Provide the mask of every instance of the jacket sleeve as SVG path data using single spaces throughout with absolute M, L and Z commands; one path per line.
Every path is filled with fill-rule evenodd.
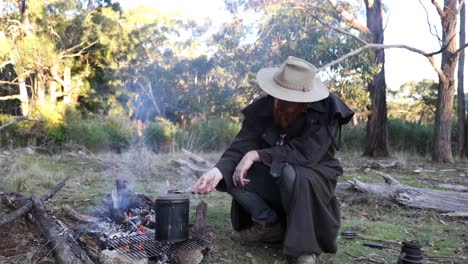
M 223 176 L 223 180 L 218 184 L 217 189 L 223 192 L 226 188 L 226 180 L 231 181 L 231 178 L 237 165 L 246 153 L 251 150 L 255 150 L 259 148 L 259 138 L 261 131 L 256 124 L 255 119 L 251 117 L 245 116 L 241 129 L 232 142 L 222 155 L 216 164 L 215 167 L 219 169 Z
M 306 121 L 303 133 L 299 136 L 291 139 L 284 145 L 262 149 L 257 151 L 262 162 L 270 167 L 270 172 L 272 176 L 276 177 L 280 175 L 282 169 L 286 163 L 308 166 L 318 163 L 326 154 L 332 142 L 332 136 L 335 132 L 337 125 L 336 120 L 325 125 L 316 118 L 313 118 L 318 114 L 307 112 Z

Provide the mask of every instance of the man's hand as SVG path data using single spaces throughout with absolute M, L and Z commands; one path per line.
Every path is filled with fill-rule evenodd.
M 214 167 L 205 173 L 199 178 L 197 182 L 192 185 L 192 188 L 197 189 L 199 193 L 204 194 L 211 192 L 218 184 L 223 178 L 222 174 L 218 168 Z
M 250 180 L 246 178 L 248 170 L 249 170 L 255 161 L 260 161 L 260 158 L 257 152 L 258 151 L 253 150 L 246 153 L 237 166 L 234 172 L 233 177 L 233 181 L 235 186 L 244 186 L 250 182 Z

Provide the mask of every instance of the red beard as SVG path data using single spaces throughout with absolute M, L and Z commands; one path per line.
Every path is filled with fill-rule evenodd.
M 285 129 L 295 122 L 298 118 L 303 112 L 305 108 L 306 104 L 302 103 L 289 102 L 277 99 L 275 99 L 274 110 L 273 112 L 274 124 L 280 128 Z

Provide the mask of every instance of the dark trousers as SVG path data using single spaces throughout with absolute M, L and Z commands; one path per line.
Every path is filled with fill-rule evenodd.
M 227 191 L 242 207 L 245 211 L 251 215 L 253 220 L 269 223 L 274 223 L 279 221 L 279 214 L 283 214 L 287 211 L 294 188 L 294 183 L 296 178 L 296 174 L 293 166 L 288 165 L 283 168 L 281 175 L 275 178 L 269 174 L 270 168 L 262 163 L 254 162 L 246 177 L 251 181 L 246 186 L 242 187 L 233 185 L 232 180 L 227 184 Z

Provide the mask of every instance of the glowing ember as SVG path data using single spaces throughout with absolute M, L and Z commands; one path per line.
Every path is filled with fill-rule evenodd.
M 139 234 L 143 234 L 147 233 L 146 230 L 145 226 L 143 225 L 139 225 L 137 230 L 136 233 Z
M 130 250 L 130 245 L 126 244 L 125 244 L 121 246 L 123 247 L 121 248 L 128 250 Z
M 142 244 L 138 244 L 138 247 L 141 252 L 142 250 L 143 252 L 144 248 Z

